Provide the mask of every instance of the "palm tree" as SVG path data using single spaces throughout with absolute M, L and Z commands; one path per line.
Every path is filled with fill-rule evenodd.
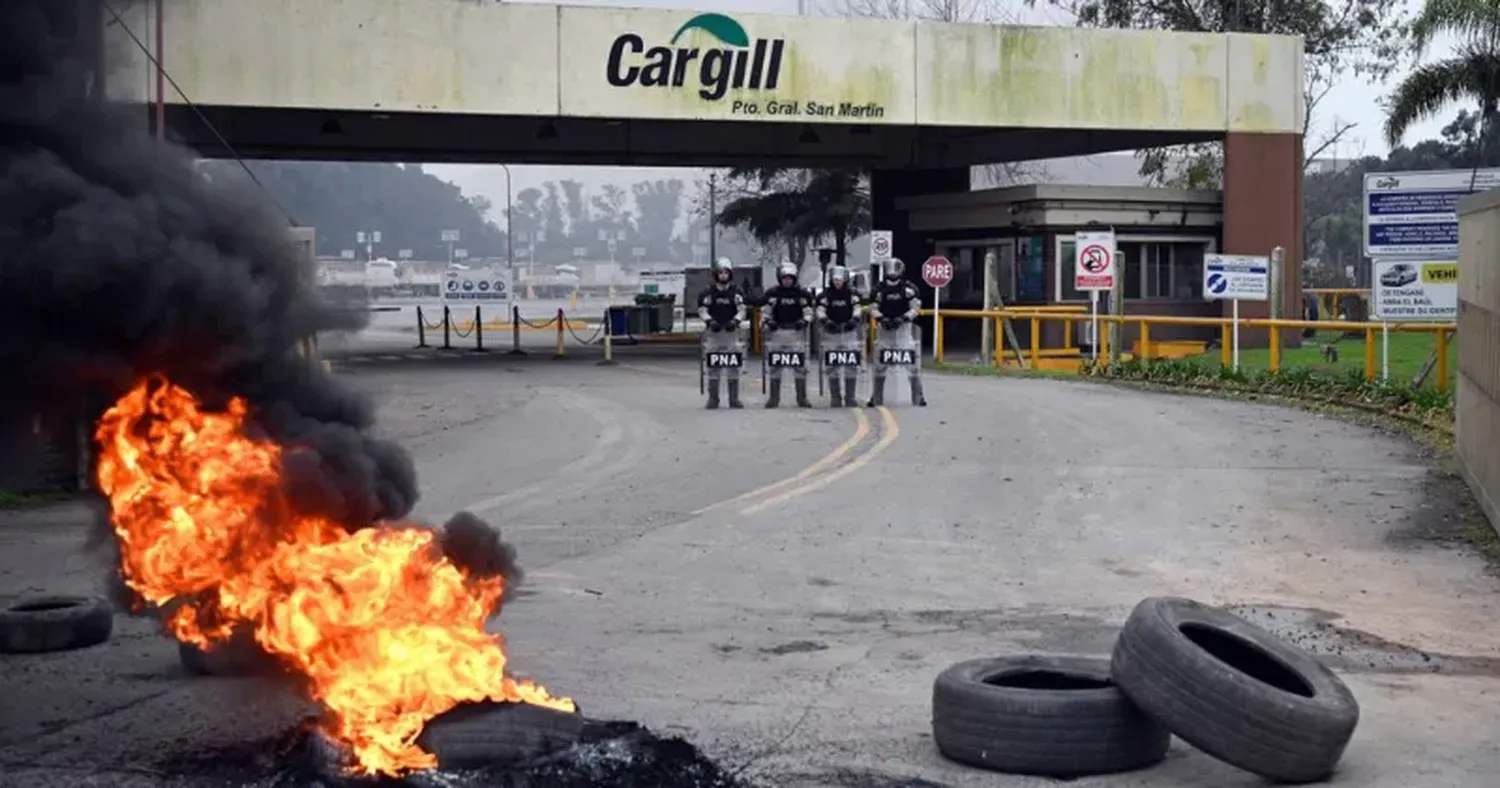
M 1410 27 L 1411 46 L 1420 57 L 1438 36 L 1450 33 L 1459 39 L 1456 53 L 1451 57 L 1418 65 L 1397 87 L 1391 98 L 1384 131 L 1387 143 L 1394 149 L 1408 129 L 1419 121 L 1437 114 L 1451 103 L 1468 100 L 1475 101 L 1479 106 L 1483 126 L 1487 126 L 1500 104 L 1500 3 L 1495 0 L 1427 0 Z

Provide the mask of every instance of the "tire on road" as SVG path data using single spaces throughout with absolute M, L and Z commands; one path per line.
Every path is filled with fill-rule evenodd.
M 482 703 L 462 706 L 440 715 L 429 722 L 418 739 L 418 744 L 437 758 L 441 767 L 459 769 L 498 765 L 514 765 L 553 754 L 579 743 L 587 721 L 580 714 L 522 703 Z
M 81 596 L 43 596 L 23 600 L 0 610 L 0 653 L 37 653 L 86 648 L 106 642 L 112 634 L 113 611 L 108 602 L 100 598 Z
M 1349 689 L 1327 666 L 1263 629 L 1220 609 L 1185 599 L 1164 597 L 1142 600 L 1127 620 L 1113 650 L 1112 674 L 1117 685 L 1141 709 L 1188 743 L 1217 759 L 1268 779 L 1291 783 L 1319 782 L 1332 774 L 1359 720 L 1358 703 Z
M 1113 685 L 1107 660 L 1094 658 L 1023 656 L 1006 658 L 976 659 L 954 664 L 939 675 L 933 687 L 932 718 L 934 741 L 944 757 L 972 766 L 1006 773 L 1066 777 L 1125 772 L 1150 766 L 1164 759 L 1171 737 L 1165 728 L 1143 714 Z
M 269 677 L 283 673 L 276 660 L 257 646 L 252 636 L 245 632 L 237 632 L 229 638 L 208 649 L 203 649 L 191 644 L 178 642 L 180 664 L 191 674 L 201 676 L 234 677 Z

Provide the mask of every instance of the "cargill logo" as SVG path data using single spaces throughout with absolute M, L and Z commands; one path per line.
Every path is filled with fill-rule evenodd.
M 681 26 L 666 45 L 649 46 L 641 35 L 631 32 L 621 34 L 612 43 L 607 62 L 607 80 L 614 87 L 634 86 L 668 88 L 695 87 L 699 96 L 706 100 L 720 100 L 731 90 L 774 90 L 778 86 L 786 39 L 751 39 L 738 21 L 722 14 L 708 13 L 693 17 Z M 688 35 L 695 30 L 716 40 L 720 46 L 709 48 L 686 45 L 696 38 Z

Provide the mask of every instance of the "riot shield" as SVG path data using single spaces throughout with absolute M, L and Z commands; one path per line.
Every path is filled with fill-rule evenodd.
M 825 328 L 820 331 L 820 351 L 818 359 L 819 395 L 824 395 L 825 380 L 829 375 L 848 376 L 848 370 L 853 367 L 857 378 L 863 362 L 864 339 L 862 331 L 866 321 L 859 320 L 854 330 L 841 332 L 829 331 Z
M 700 334 L 700 394 L 705 390 L 705 380 L 726 381 L 729 375 L 743 376 L 745 360 L 745 350 L 741 328 L 724 331 L 713 331 L 706 329 Z

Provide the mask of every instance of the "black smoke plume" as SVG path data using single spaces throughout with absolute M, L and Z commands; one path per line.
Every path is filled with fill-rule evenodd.
M 209 183 L 195 168 L 191 152 L 159 142 L 148 128 L 146 106 L 110 104 L 103 99 L 107 54 L 102 31 L 123 22 L 112 13 L 125 5 L 94 0 L 0 0 L 0 367 L 9 378 L 0 390 L 3 413 L 83 413 L 89 425 L 115 398 L 148 375 L 159 372 L 212 405 L 238 395 L 253 405 L 259 426 L 288 448 L 285 476 L 294 501 L 305 512 L 327 515 L 355 529 L 410 513 L 419 492 L 412 459 L 400 446 L 373 436 L 373 404 L 296 352 L 297 341 L 322 331 L 359 329 L 365 316 L 332 308 L 314 287 L 310 262 L 292 245 L 288 222 L 266 198 L 244 184 Z M 478 521 L 468 516 L 443 543 L 460 565 L 482 572 L 515 573 L 514 552 Z M 129 46 L 127 38 L 110 36 L 111 42 Z

